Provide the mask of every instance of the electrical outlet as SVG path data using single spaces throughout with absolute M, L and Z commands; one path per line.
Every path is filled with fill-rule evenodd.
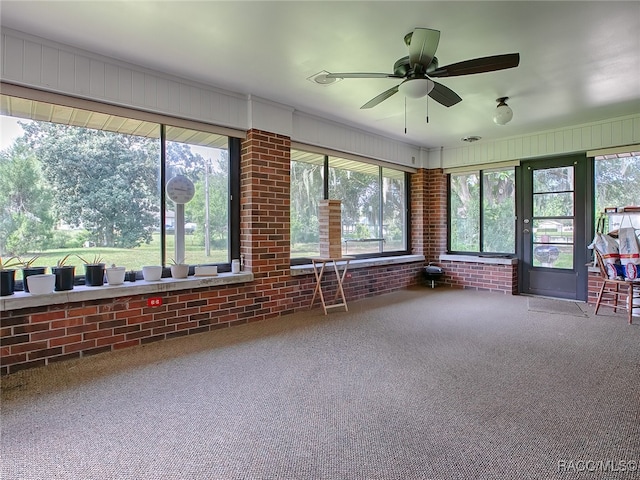
M 150 307 L 157 307 L 162 306 L 163 302 L 161 297 L 152 297 L 147 299 L 147 306 Z

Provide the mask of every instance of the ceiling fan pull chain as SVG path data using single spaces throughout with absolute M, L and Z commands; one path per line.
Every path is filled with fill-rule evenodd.
M 405 136 L 407 133 L 407 101 L 405 96 L 404 103 L 404 130 Z
M 426 104 L 427 104 L 426 121 L 427 125 L 429 122 L 429 97 L 427 96 Z

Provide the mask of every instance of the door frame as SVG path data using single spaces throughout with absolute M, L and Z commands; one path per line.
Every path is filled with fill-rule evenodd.
M 524 161 L 516 169 L 517 192 L 516 207 L 516 234 L 517 242 L 516 249 L 518 261 L 518 293 L 528 295 L 542 295 L 542 293 L 531 290 L 528 279 L 531 272 L 538 267 L 533 267 L 525 256 L 531 249 L 531 245 L 525 242 L 531 242 L 531 234 L 524 234 L 525 225 L 524 219 L 529 218 L 525 208 L 531 204 L 532 189 L 526 187 L 527 180 L 531 184 L 526 178 L 529 167 L 537 169 L 558 167 L 562 165 L 574 164 L 574 249 L 573 270 L 565 270 L 566 273 L 573 272 L 576 277 L 576 288 L 575 295 L 568 298 L 566 294 L 555 295 L 549 291 L 544 291 L 544 296 L 549 296 L 580 301 L 586 301 L 588 297 L 588 267 L 587 262 L 590 257 L 587 246 L 591 241 L 593 233 L 594 218 L 593 209 L 593 159 L 587 157 L 583 154 L 564 155 Z

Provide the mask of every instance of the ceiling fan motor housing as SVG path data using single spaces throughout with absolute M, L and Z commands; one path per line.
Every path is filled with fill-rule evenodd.
M 410 65 L 409 56 L 407 56 L 395 61 L 393 71 L 394 75 L 402 77 L 411 77 L 415 73 Z M 421 73 L 428 74 L 438 68 L 438 61 L 437 57 L 433 57 L 431 63 L 426 67 L 426 71 Z

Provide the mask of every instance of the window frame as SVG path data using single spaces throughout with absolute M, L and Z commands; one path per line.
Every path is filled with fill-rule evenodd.
M 405 198 L 404 215 L 405 230 L 404 249 L 384 252 L 377 252 L 354 254 L 349 254 L 350 257 L 354 257 L 359 259 L 372 258 L 379 258 L 410 254 L 411 230 L 411 197 L 410 193 L 411 187 L 411 173 L 402 169 L 394 169 L 393 165 L 375 161 L 367 162 L 366 159 L 353 159 L 342 157 L 336 151 L 329 154 L 321 154 L 323 157 L 323 200 L 329 200 L 329 175 L 330 167 L 330 160 L 332 158 L 339 158 L 346 161 L 354 161 L 363 163 L 377 167 L 377 181 L 379 182 L 380 192 L 377 208 L 380 212 L 381 222 L 383 218 L 383 202 L 382 187 L 383 169 L 391 169 L 402 173 L 404 178 L 404 194 Z M 311 257 L 290 257 L 290 265 L 305 265 L 311 263 Z M 319 153 L 307 151 L 303 148 L 296 146 L 293 150 L 309 153 Z M 293 159 L 290 161 L 299 161 Z
M 163 267 L 163 277 L 169 277 L 170 273 L 165 246 L 166 238 L 165 214 L 168 204 L 165 191 L 166 181 L 166 142 L 171 140 L 166 139 L 166 128 L 170 126 L 220 135 L 227 138 L 227 146 L 229 166 L 228 177 L 229 186 L 228 211 L 228 221 L 229 241 L 227 261 L 207 263 L 207 265 L 217 265 L 219 272 L 231 272 L 231 259 L 240 259 L 240 189 L 241 141 L 247 136 L 244 132 L 195 121 L 182 119 L 160 114 L 154 114 L 128 107 L 122 107 L 39 90 L 0 82 L 3 100 L 0 114 L 6 117 L 26 120 L 55 123 L 61 123 L 26 116 L 14 114 L 6 107 L 5 97 L 34 102 L 45 105 L 65 107 L 156 124 L 159 130 L 160 154 L 159 165 L 160 189 L 159 193 L 160 211 L 160 238 L 158 259 Z M 74 285 L 82 285 L 84 281 L 84 273 L 76 271 Z M 23 288 L 22 279 L 16 278 L 16 291 Z M 137 271 L 136 279 L 142 279 L 141 271 Z M 190 265 L 190 275 L 194 270 L 194 265 Z M 134 135 L 123 131 L 123 135 Z
M 508 258 L 516 258 L 518 253 L 517 250 L 517 228 L 516 215 L 518 199 L 517 168 L 515 165 L 502 166 L 494 166 L 486 165 L 486 168 L 472 169 L 448 172 L 447 175 L 447 254 L 482 255 L 490 255 Z M 484 228 L 485 224 L 484 219 L 484 176 L 486 172 L 494 172 L 507 170 L 513 169 L 514 192 L 513 205 L 513 236 L 512 240 L 513 248 L 513 252 L 503 252 L 483 251 L 485 233 Z M 452 242 L 452 185 L 451 179 L 453 175 L 462 175 L 465 174 L 477 174 L 478 178 L 478 243 L 479 251 L 454 250 L 451 248 Z

